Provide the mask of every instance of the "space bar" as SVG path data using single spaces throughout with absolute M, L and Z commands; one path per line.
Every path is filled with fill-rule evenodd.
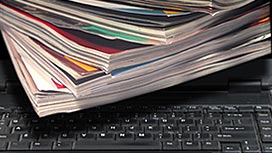
M 146 142 L 130 142 L 132 143 L 126 142 L 109 141 L 103 142 L 105 141 L 76 141 L 73 150 L 161 150 L 161 143 L 156 141 Z

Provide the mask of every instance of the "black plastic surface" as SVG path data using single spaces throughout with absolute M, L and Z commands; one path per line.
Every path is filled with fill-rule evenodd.
M 229 84 L 230 82 L 235 81 L 243 81 L 241 82 L 248 81 L 252 81 L 252 80 L 261 82 L 262 89 L 272 89 L 272 59 L 270 55 L 265 57 L 252 61 L 224 70 L 192 81 L 176 86 L 175 86 L 174 90 L 175 90 L 181 87 L 182 88 L 190 89 L 195 90 L 195 88 L 197 89 L 201 89 L 206 90 L 204 89 L 224 90 L 228 90 Z

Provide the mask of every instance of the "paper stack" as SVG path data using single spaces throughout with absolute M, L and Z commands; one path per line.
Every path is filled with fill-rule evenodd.
M 260 0 L 256 1 L 250 0 L 215 1 L 205 0 L 198 1 L 178 0 L 150 0 L 146 1 L 138 0 L 69 0 L 65 1 L 55 0 L 4 0 L 0 2 L 1 12 L 0 20 L 2 33 L 18 76 L 36 112 L 40 117 L 57 113 L 65 113 L 114 102 L 146 93 L 165 88 L 234 66 L 271 53 L 270 0 Z

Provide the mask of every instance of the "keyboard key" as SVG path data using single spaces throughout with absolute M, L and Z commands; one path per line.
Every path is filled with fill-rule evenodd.
M 29 150 L 29 142 L 10 142 L 8 146 L 8 150 Z
M 182 106 L 172 106 L 172 110 L 175 112 L 187 112 L 188 111 L 186 107 Z
M 123 119 L 122 122 L 123 125 L 138 125 L 138 120 L 134 119 L 126 118 L 127 119 Z
M 88 141 L 96 139 L 95 138 L 95 134 L 83 132 L 81 134 L 80 132 L 77 136 L 77 141 Z
M 232 124 L 232 120 L 226 119 L 217 119 L 219 120 L 215 120 L 215 125 L 224 126 L 231 126 Z
M 87 128 L 88 129 L 86 126 L 79 124 L 78 125 L 74 125 L 70 126 L 68 131 L 78 133 L 83 132 L 87 132 Z
M 164 128 L 164 132 L 169 133 L 176 133 L 181 131 L 181 128 L 177 126 L 167 125 L 169 126 L 165 126 Z
M 51 125 L 50 130 L 50 132 L 58 134 L 59 133 L 63 132 L 67 132 L 68 128 L 67 129 L 63 126 L 65 125 Z
M 218 112 L 222 112 L 223 111 L 221 107 L 217 106 L 208 106 L 207 108 L 207 112 L 212 113 Z
M 211 134 L 205 133 L 198 133 L 194 134 L 194 140 L 211 140 Z
M 32 127 L 31 132 L 35 132 L 33 133 L 40 132 L 48 132 L 46 131 L 44 130 L 46 129 L 48 129 L 39 125 L 32 125 L 34 126 L 30 125 Z
M 72 145 L 73 143 L 69 141 L 62 141 L 60 142 L 55 142 L 53 145 L 53 150 L 71 150 L 72 149 Z
M 266 112 L 270 111 L 269 107 L 265 106 L 256 106 L 255 109 L 256 112 Z
M 97 140 L 101 140 L 99 141 L 104 140 L 114 140 L 115 138 L 115 134 L 110 133 L 106 133 L 102 132 L 103 133 L 99 133 L 97 137 Z
M 57 134 L 53 133 L 49 133 L 45 132 L 47 133 L 41 133 L 39 140 L 42 141 L 56 141 L 58 137 Z
M 241 152 L 241 148 L 239 144 L 237 143 L 229 143 L 227 144 L 222 144 L 222 152 L 225 153 L 240 153 Z
M 182 144 L 183 151 L 184 150 L 201 150 L 201 143 L 198 141 L 184 141 Z
M 272 126 L 272 119 L 258 119 L 258 125 L 263 126 Z
M 174 119 L 178 118 L 185 117 L 185 114 L 180 112 L 172 112 L 168 114 L 168 119 Z
M 268 142 L 272 143 L 272 134 L 271 133 L 267 134 L 269 133 L 265 134 L 261 134 L 261 138 L 263 142 Z
M 113 115 L 108 118 L 106 118 L 106 121 L 105 119 L 104 124 L 113 125 L 119 125 L 119 120 L 117 118 L 113 118 L 115 114 L 111 114 Z
M 136 141 L 141 141 L 145 140 L 146 141 L 152 141 L 153 139 L 153 135 L 151 133 L 147 133 L 142 132 L 138 133 L 137 133 L 136 137 Z
M 135 113 L 130 115 L 132 116 L 130 117 L 139 119 L 142 118 L 147 118 L 148 116 L 148 114 L 142 113 Z M 142 109 L 142 111 L 143 111 L 143 110 Z
M 6 150 L 7 144 L 6 142 L 2 141 L 0 141 L 0 151 L 2 151 Z
M 221 150 L 221 146 L 219 142 L 217 141 L 204 141 L 203 144 L 203 150 Z
M 50 141 L 34 141 L 36 142 L 32 142 L 31 145 L 30 149 L 33 150 L 51 150 L 52 146 L 52 142 Z
M 224 119 L 237 119 L 241 118 L 246 119 L 247 118 L 251 119 L 252 117 L 253 116 L 249 113 L 224 113 L 223 116 Z
M 234 106 L 224 106 L 223 108 L 223 112 L 229 113 L 233 113 L 238 112 L 238 108 Z
M 240 106 L 239 108 L 239 112 L 246 112 L 250 113 L 254 112 L 254 107 L 250 106 Z
M 183 127 L 183 132 L 186 133 L 196 133 L 200 132 L 200 127 L 198 126 L 185 126 L 187 127 Z
M 69 133 L 63 132 L 65 133 L 61 133 L 58 138 L 59 141 L 74 141 L 76 139 L 76 135 L 73 133 Z
M 145 127 L 145 131 L 147 132 L 154 133 L 158 133 L 162 131 L 162 127 L 160 126 L 154 125 L 156 126 L 152 125 L 149 125 Z
M 272 153 L 272 143 L 263 143 L 262 152 L 265 153 Z
M 203 118 L 203 114 L 199 112 L 196 112 L 192 113 L 186 113 L 185 117 L 186 115 L 186 118 L 191 119 L 199 119 Z
M 213 120 L 209 119 L 200 119 L 198 120 L 197 121 L 197 125 L 202 125 L 200 126 L 207 125 L 213 126 L 214 123 Z
M 0 142 L 16 141 L 18 141 L 19 137 L 19 135 L 11 134 L 0 134 Z
M 18 141 L 29 141 L 27 142 L 37 141 L 38 140 L 38 136 L 32 134 L 26 133 L 22 133 L 24 134 L 21 134 L 19 139 L 21 139 Z
M 125 133 L 124 132 L 117 134 L 116 142 L 117 141 L 134 141 L 134 134 L 130 133 Z
M 154 119 L 143 119 L 141 122 L 142 125 L 158 125 L 158 120 Z
M 9 132 L 8 127 L 4 126 L 1 126 L 0 124 L 0 133 L 5 133 Z
M 257 119 L 271 119 L 271 113 L 269 112 L 260 112 L 256 114 Z
M 241 143 L 242 146 L 250 146 L 259 145 L 259 143 L 257 139 L 255 140 L 242 140 Z
M 201 106 L 188 106 L 187 108 L 188 112 L 202 112 L 202 110 L 203 110 Z
M 242 149 L 243 153 L 260 153 L 261 152 L 261 148 L 260 150 L 259 146 L 255 145 L 251 146 L 242 146 Z
M 12 119 L 9 124 L 9 127 L 12 127 L 25 125 L 24 120 L 14 119 Z
M 252 133 L 223 133 L 223 134 L 222 133 L 218 134 L 213 134 L 214 141 L 215 140 L 227 142 L 236 141 L 234 142 L 245 140 L 253 140 L 251 139 L 255 140 L 256 139 L 256 135 Z
M 10 133 L 15 134 L 19 134 L 28 132 L 28 129 L 24 127 L 20 126 L 16 126 L 12 128 L 12 132 Z
M 206 126 L 202 127 L 202 130 L 206 133 L 215 133 L 219 132 L 219 127 L 217 126 Z
M 222 114 L 220 113 L 215 113 L 217 112 L 213 113 L 209 113 L 204 115 L 205 117 L 205 118 L 214 120 L 218 119 L 216 120 L 221 119 L 222 119 Z
M 260 126 L 260 132 L 263 133 L 272 133 L 272 126 Z
M 0 126 L 5 127 L 7 127 L 9 123 L 9 120 L 2 120 L 4 119 L 0 120 Z
M 37 118 L 33 119 L 30 119 L 30 124 L 33 125 L 37 124 L 41 124 L 42 123 L 38 120 L 40 119 L 35 119 Z
M 254 127 L 252 126 L 223 126 L 222 128 L 222 132 L 225 133 L 233 133 L 240 132 L 238 133 L 243 132 L 249 132 L 254 133 L 255 131 Z
M 191 126 L 195 125 L 195 121 L 193 119 L 189 119 L 181 118 L 183 119 L 179 119 L 179 123 L 177 123 L 181 126 L 187 126 L 191 125 Z
M 133 125 L 126 127 L 126 129 L 128 132 L 137 133 L 141 131 L 143 131 L 143 130 L 140 126 L 136 126 Z
M 176 141 L 166 141 L 162 143 L 163 146 L 163 150 L 181 150 L 181 143 Z
M 238 126 L 242 125 L 245 126 L 249 125 L 247 126 L 253 126 L 253 121 L 254 123 L 253 119 L 236 119 L 238 120 L 234 120 L 234 125 Z
M 176 139 L 180 141 L 191 141 L 192 139 L 192 134 L 186 133 L 176 133 L 175 135 L 175 139 Z
M 174 119 L 166 119 L 164 118 L 159 120 L 159 125 L 174 125 L 172 126 L 176 125 L 176 123 Z
M 140 141 L 136 142 L 132 142 L 116 141 L 109 141 L 111 142 L 106 141 L 105 143 L 102 143 L 98 141 L 93 141 L 92 143 L 84 141 L 76 141 L 73 149 L 76 150 L 161 150 L 162 148 L 162 146 L 160 142 L 156 141 L 152 141 L 146 142 L 144 143 Z
M 154 134 L 154 136 L 155 140 L 164 141 L 172 141 L 173 139 L 173 135 L 170 133 L 156 133 L 158 134 Z
M 150 118 L 157 120 L 161 119 L 162 118 L 166 118 L 167 116 L 167 114 L 165 113 L 152 113 L 151 115 L 150 113 Z
M 105 127 L 104 127 L 100 125 L 90 125 L 89 128 L 89 132 L 92 133 L 99 133 L 105 131 Z
M 8 119 L 14 119 L 18 118 L 18 115 L 15 114 L 10 112 L 4 112 L 2 115 L 2 119 L 6 120 L 5 119 L 7 120 Z

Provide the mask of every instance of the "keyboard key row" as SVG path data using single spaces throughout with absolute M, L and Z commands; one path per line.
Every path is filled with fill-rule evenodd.
M 222 119 L 215 120 L 201 119 L 197 120 L 187 119 L 179 119 L 178 122 L 171 122 L 164 124 L 165 123 L 161 124 L 156 123 L 156 124 L 150 122 L 146 123 L 142 123 L 133 125 L 127 124 L 111 124 L 107 125 L 101 124 L 93 124 L 85 125 L 87 124 L 79 125 L 72 125 L 74 124 L 69 125 L 53 124 L 47 126 L 43 125 L 34 125 L 30 127 L 29 129 L 27 125 L 20 125 L 22 126 L 17 125 L 13 127 L 5 126 L 0 126 L 0 131 L 2 131 L 2 133 L 11 131 L 11 133 L 20 133 L 28 131 L 28 132 L 49 131 L 63 132 L 66 131 L 94 131 L 92 132 L 101 131 L 105 131 L 118 132 L 127 130 L 134 131 L 140 130 L 161 131 L 164 129 L 166 130 L 170 129 L 171 131 L 171 127 L 176 127 L 175 131 L 180 131 L 185 128 L 190 127 L 196 127 L 201 128 L 207 126 L 216 126 L 220 128 L 220 127 L 227 126 L 253 126 L 254 120 L 250 119 L 238 119 L 234 120 Z M 258 125 L 268 127 L 272 126 L 270 120 L 265 120 L 263 119 L 258 121 L 261 123 Z
M 259 147 L 259 145 L 242 145 L 239 143 L 220 143 L 216 141 L 202 141 L 204 142 L 196 141 L 165 141 L 161 143 L 157 141 L 152 141 L 144 142 L 138 141 L 134 142 L 118 141 L 120 142 L 106 141 L 101 142 L 99 141 L 75 141 L 77 142 L 65 141 L 52 142 L 44 141 L 36 141 L 34 142 L 11 142 L 6 144 L 4 143 L 0 143 L 0 149 L 5 150 L 6 148 L 9 150 L 68 150 L 132 150 L 185 150 L 190 151 L 202 150 L 217 151 L 222 150 L 222 152 L 229 152 L 258 153 L 262 152 L 263 153 L 268 153 L 272 151 L 272 143 L 267 143 L 263 144 L 263 147 Z
M 148 105 L 122 106 L 124 105 L 117 106 L 113 105 L 115 106 L 108 106 L 98 107 L 90 109 L 67 115 L 68 114 L 62 114 L 54 115 L 54 117 L 57 117 L 62 119 L 65 118 L 69 118 L 73 116 L 73 117 L 78 118 L 84 117 L 89 118 L 90 116 L 94 116 L 96 114 L 101 114 L 97 116 L 94 117 L 96 118 L 100 116 L 103 117 L 104 112 L 108 112 L 108 110 L 115 113 L 112 115 L 114 115 L 120 112 L 124 112 L 126 113 L 119 113 L 122 115 L 120 115 L 115 117 L 120 117 L 124 114 L 128 117 L 127 112 L 148 112 L 152 113 L 167 112 L 184 112 L 182 113 L 189 112 L 224 112 L 229 113 L 229 112 L 233 113 L 238 112 L 268 112 L 272 110 L 267 106 L 234 106 L 230 105 L 218 106 L 217 105 L 211 106 L 196 106 L 192 105 L 188 106 L 174 105 Z M 21 108 L 14 108 L 10 109 L 2 108 L 1 110 L 1 114 L 2 118 L 11 118 L 15 117 L 15 118 L 19 115 L 21 115 L 25 117 L 37 117 L 33 111 L 33 110 L 20 107 Z M 16 114 L 15 116 L 12 114 Z M 30 112 L 31 114 L 28 113 Z
M 140 140 L 155 141 L 160 140 L 158 141 L 179 140 L 214 140 L 222 142 L 239 142 L 243 140 L 256 140 L 257 138 L 255 133 L 242 133 L 238 132 L 228 133 L 183 133 L 154 133 L 156 134 L 143 132 L 132 133 L 122 132 L 117 134 L 101 132 L 96 134 L 92 133 L 87 133 L 83 132 L 78 134 L 70 133 L 63 133 L 59 134 L 49 133 L 43 133 L 39 135 L 25 133 L 20 135 L 2 134 L 0 136 L 0 140 L 4 142 L 13 141 L 27 142 L 39 140 L 42 141 L 70 141 L 93 140 L 105 140 L 118 141 L 127 140 L 136 141 Z M 272 142 L 271 139 L 272 138 L 271 134 L 262 134 L 261 138 L 263 142 Z

